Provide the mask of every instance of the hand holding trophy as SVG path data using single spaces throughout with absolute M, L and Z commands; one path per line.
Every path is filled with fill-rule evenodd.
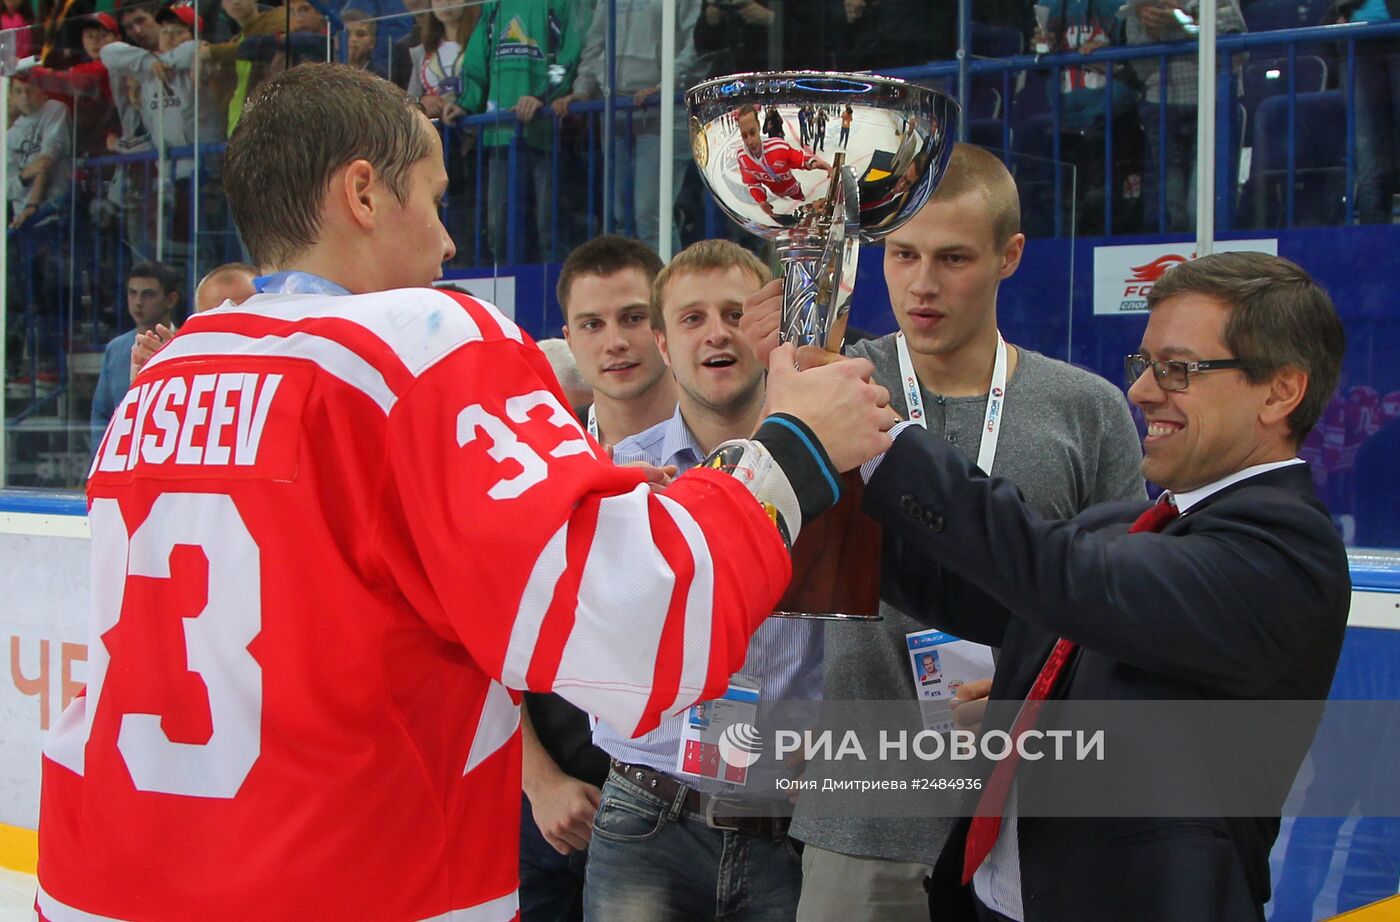
M 774 241 L 782 265 L 783 293 L 779 331 L 781 341 L 841 351 L 850 307 L 860 241 L 877 241 L 905 223 L 925 204 L 947 167 L 959 107 L 948 95 L 912 83 L 873 75 L 814 72 L 732 74 L 694 86 L 686 95 L 692 150 L 703 182 L 726 213 L 748 231 Z M 878 620 L 880 526 L 860 512 L 861 480 L 853 472 L 845 478 L 842 501 L 803 532 L 793 550 L 793 580 L 775 615 L 836 620 Z

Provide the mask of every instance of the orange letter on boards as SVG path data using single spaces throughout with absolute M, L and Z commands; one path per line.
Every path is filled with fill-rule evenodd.
M 39 673 L 37 679 L 30 679 L 24 675 L 20 665 L 20 637 L 12 635 L 10 639 L 10 663 L 13 684 L 24 695 L 38 695 L 40 710 L 40 730 L 47 730 L 49 725 L 49 640 L 39 640 Z

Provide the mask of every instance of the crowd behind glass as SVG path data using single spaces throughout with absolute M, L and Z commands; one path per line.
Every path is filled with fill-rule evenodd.
M 330 0 L 290 0 L 282 7 L 241 0 L 170 4 L 113 0 L 2 0 L 0 55 L 8 80 L 8 283 L 5 417 L 13 424 L 65 417 L 29 456 L 11 459 L 10 484 L 76 486 L 85 474 L 89 386 L 69 387 L 83 369 L 96 373 L 104 345 L 131 325 L 124 303 L 132 267 L 158 261 L 179 291 L 174 317 L 190 309 L 195 281 L 215 266 L 246 259 L 221 195 L 222 145 L 261 82 L 304 61 L 336 60 L 383 75 L 407 90 L 442 127 L 450 184 L 442 209 L 458 248 L 452 269 L 561 261 L 571 248 L 604 231 L 622 231 L 658 248 L 661 157 L 662 0 Z M 1017 174 L 1030 237 L 1191 231 L 1195 225 L 1196 63 L 1191 55 L 1084 63 L 974 79 L 966 105 L 973 142 L 1002 150 Z M 1292 195 L 1240 155 L 1270 110 L 1255 97 L 1288 83 L 1296 94 L 1298 135 L 1346 132 L 1314 122 L 1309 91 L 1346 87 L 1345 51 L 1327 43 L 1272 49 L 1231 56 L 1226 218 L 1235 228 L 1392 222 L 1397 179 L 1396 37 L 1356 43 L 1354 58 L 1354 188 L 1339 190 L 1339 171 L 1299 179 Z M 959 44 L 958 5 L 944 0 L 676 0 L 675 76 L 678 91 L 717 74 L 782 68 L 907 70 L 954 58 Z M 1193 4 L 1123 4 L 1118 0 L 973 0 L 970 50 L 979 57 L 1094 52 L 1104 47 L 1190 40 L 1198 31 Z M 1390 18 L 1385 0 L 1218 0 L 1218 33 Z M 724 234 L 759 247 L 706 207 L 678 105 L 672 161 L 673 247 Z M 764 125 L 764 132 L 822 155 L 850 128 L 835 109 L 789 124 Z M 1334 428 L 1375 430 L 1400 408 L 1400 395 L 1373 393 L 1338 406 Z M 1036 163 L 1073 163 L 1074 182 L 1035 182 Z M 601 100 L 611 86 L 610 124 Z

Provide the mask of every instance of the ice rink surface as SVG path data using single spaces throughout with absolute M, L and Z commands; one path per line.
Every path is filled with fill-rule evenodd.
M 36 881 L 34 876 L 0 868 L 0 922 L 32 922 L 37 917 L 33 910 Z

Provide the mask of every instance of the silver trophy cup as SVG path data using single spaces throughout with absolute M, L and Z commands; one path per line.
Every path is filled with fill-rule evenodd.
M 957 102 L 943 93 L 901 80 L 870 75 L 817 72 L 778 72 L 730 75 L 694 86 L 686 95 L 693 155 L 707 188 L 729 216 L 747 230 L 775 241 L 784 277 L 783 341 L 841 350 L 861 240 L 876 241 L 900 227 L 922 207 L 946 170 L 958 113 Z
M 860 74 L 781 72 L 733 75 L 704 82 L 687 92 L 690 133 L 695 161 L 707 187 L 729 216 L 752 233 L 774 240 L 782 265 L 784 286 L 782 340 L 839 351 L 844 338 L 860 241 L 877 241 L 903 224 L 923 206 L 947 167 L 958 105 L 945 94 L 899 80 Z M 840 503 L 803 529 L 793 549 L 793 577 L 775 615 L 840 620 L 878 620 L 881 527 L 859 511 L 863 488 L 858 476 L 847 475 Z

